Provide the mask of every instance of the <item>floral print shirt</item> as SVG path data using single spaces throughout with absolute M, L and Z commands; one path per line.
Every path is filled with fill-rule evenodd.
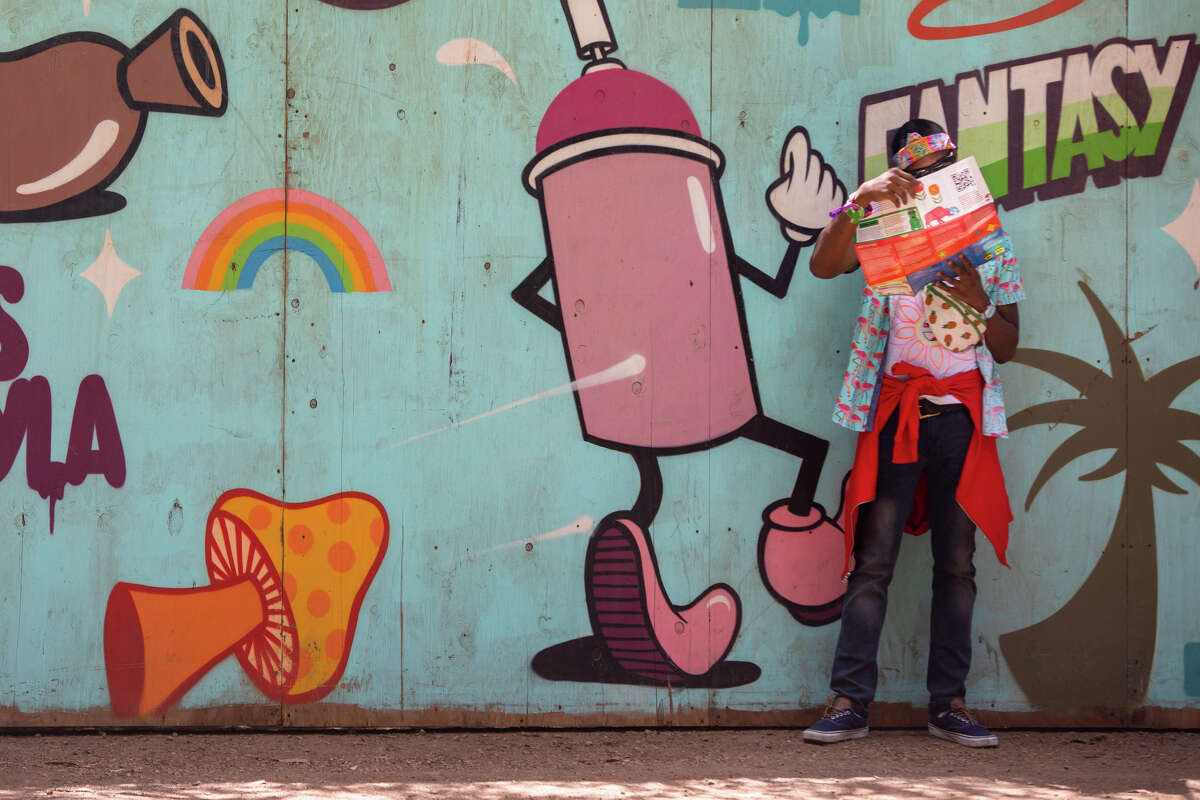
M 834 422 L 855 431 L 868 431 L 872 427 L 881 381 L 891 321 L 890 297 L 877 295 L 868 285 L 862 291 L 862 301 L 852 337 L 850 359 L 833 414 Z M 1003 256 L 987 261 L 978 268 L 988 297 L 996 306 L 1012 304 L 1027 299 L 1012 245 L 1011 240 L 1005 243 Z M 1008 431 L 1001 384 L 994 359 L 984 343 L 977 348 L 977 361 L 984 380 L 983 409 L 983 434 L 995 437 L 1007 437 Z

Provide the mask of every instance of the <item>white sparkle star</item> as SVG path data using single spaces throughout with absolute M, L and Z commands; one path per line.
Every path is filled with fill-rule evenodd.
M 118 298 L 126 284 L 141 274 L 119 258 L 114 248 L 110 230 L 106 229 L 104 245 L 99 257 L 80 275 L 97 287 L 106 301 L 109 317 L 111 318 Z
M 1189 255 L 1199 275 L 1200 273 L 1200 180 L 1196 180 L 1192 193 L 1188 204 L 1179 217 L 1162 229 L 1179 243 Z

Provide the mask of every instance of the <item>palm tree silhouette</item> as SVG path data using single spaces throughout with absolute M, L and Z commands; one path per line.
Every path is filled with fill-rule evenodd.
M 1181 441 L 1200 439 L 1200 415 L 1170 407 L 1179 394 L 1200 379 L 1200 356 L 1191 357 L 1145 379 L 1130 343 L 1089 285 L 1078 283 L 1097 318 L 1111 365 L 1111 375 L 1077 358 L 1049 350 L 1019 348 L 1013 361 L 1040 369 L 1068 383 L 1080 392 L 1080 397 L 1037 404 L 1012 416 L 1009 427 L 1014 430 L 1039 424 L 1067 424 L 1081 427 L 1050 455 L 1033 482 L 1025 503 L 1026 511 L 1048 480 L 1073 460 L 1096 451 L 1115 449 L 1110 461 L 1079 479 L 1093 481 L 1126 473 L 1121 502 L 1108 543 L 1081 589 L 1058 611 L 1038 624 L 1000 636 L 1001 649 L 1021 688 L 1036 707 L 1050 711 L 1095 710 L 1119 711 L 1125 720 L 1143 703 L 1154 655 L 1157 623 L 1157 562 L 1153 488 L 1186 495 L 1160 468 L 1166 465 L 1200 485 L 1200 458 Z

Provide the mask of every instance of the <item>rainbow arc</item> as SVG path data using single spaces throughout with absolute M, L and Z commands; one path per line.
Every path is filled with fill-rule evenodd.
M 209 291 L 219 291 L 251 288 L 263 263 L 280 251 L 302 252 L 312 258 L 324 275 L 331 291 L 337 293 L 391 291 L 391 285 L 379 250 L 363 226 L 346 209 L 329 199 L 303 190 L 278 188 L 258 192 L 247 196 L 228 207 L 209 224 L 193 250 L 185 272 L 182 288 Z

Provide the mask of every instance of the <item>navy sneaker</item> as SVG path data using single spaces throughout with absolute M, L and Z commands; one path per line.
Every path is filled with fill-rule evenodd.
M 947 706 L 940 710 L 931 709 L 928 731 L 936 737 L 969 747 L 998 747 L 998 739 L 991 731 L 977 721 L 961 700 L 956 698 Z
M 831 703 L 826 705 L 826 707 L 821 719 L 803 732 L 803 739 L 808 742 L 823 744 L 833 743 L 866 737 L 869 731 L 867 713 L 859 713 L 852 708 L 837 709 Z

